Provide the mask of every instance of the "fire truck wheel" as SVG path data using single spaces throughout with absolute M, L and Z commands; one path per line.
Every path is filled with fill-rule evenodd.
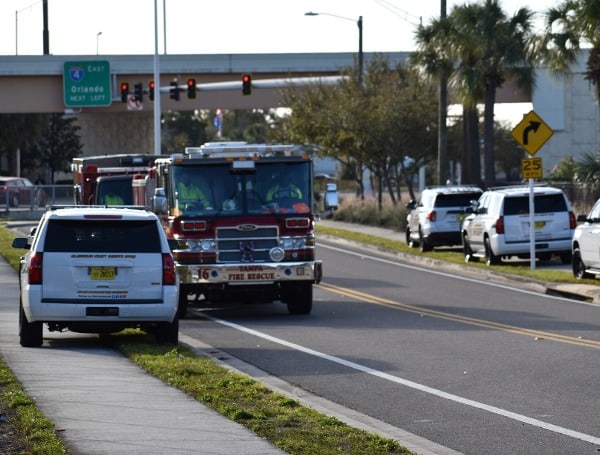
M 312 304 L 313 292 L 312 283 L 300 283 L 294 286 L 293 292 L 288 295 L 287 302 L 287 306 L 289 314 L 309 314 L 312 309 Z
M 177 315 L 178 318 L 182 319 L 186 317 L 189 301 L 189 294 L 182 289 L 180 291 L 178 306 Z

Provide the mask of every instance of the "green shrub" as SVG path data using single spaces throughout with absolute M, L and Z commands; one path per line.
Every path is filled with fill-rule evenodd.
M 384 202 L 380 211 L 376 200 L 372 198 L 361 200 L 353 196 L 345 196 L 341 201 L 339 208 L 334 213 L 333 218 L 334 220 L 389 228 L 398 231 L 404 231 L 406 228 L 407 209 L 402 205 L 394 206 L 389 200 Z

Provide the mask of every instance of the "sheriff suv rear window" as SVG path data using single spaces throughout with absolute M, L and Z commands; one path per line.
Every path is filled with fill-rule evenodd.
M 152 221 L 138 220 L 133 221 L 113 220 L 108 221 L 56 220 L 51 220 L 48 225 L 44 248 L 45 252 L 84 252 L 107 253 L 161 253 L 161 245 L 156 223 Z
M 478 200 L 482 193 L 476 192 L 471 193 L 442 194 L 438 195 L 435 201 L 435 207 L 466 207 L 471 205 L 471 201 Z
M 536 195 L 534 198 L 534 203 L 535 213 L 544 213 L 563 212 L 567 211 L 567 207 L 565 199 L 562 194 L 549 194 L 547 195 Z M 529 196 L 520 196 L 518 197 L 507 197 L 504 201 L 504 216 L 512 215 L 529 214 Z

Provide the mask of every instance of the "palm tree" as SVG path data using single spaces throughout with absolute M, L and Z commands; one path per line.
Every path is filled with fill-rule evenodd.
M 497 89 L 501 87 L 507 79 L 514 79 L 520 87 L 530 86 L 534 82 L 533 57 L 536 50 L 531 20 L 533 14 L 528 8 L 522 8 L 511 18 L 506 15 L 496 0 L 487 0 L 483 2 L 455 6 L 445 20 L 434 20 L 428 27 L 420 27 L 416 34 L 417 50 L 414 61 L 424 66 L 428 74 L 438 74 L 444 68 L 451 68 L 450 85 L 456 92 L 463 105 L 466 133 L 466 151 L 463 158 L 463 167 L 469 180 L 474 183 L 479 181 L 479 152 L 477 103 L 484 102 L 484 130 L 485 186 L 492 186 L 495 182 L 494 135 L 494 108 Z
M 422 67 L 427 74 L 434 77 L 440 81 L 440 100 L 443 96 L 446 102 L 440 101 L 447 106 L 447 92 L 446 81 L 453 68 L 453 64 L 454 58 L 448 45 L 449 39 L 453 34 L 452 24 L 446 17 L 433 20 L 429 26 L 420 25 L 416 33 L 417 50 L 412 55 L 412 62 Z M 438 184 L 442 184 L 446 179 L 447 152 L 446 147 L 442 144 L 447 144 L 447 129 L 445 124 L 439 124 L 438 177 L 437 175 Z M 445 121 L 447 113 L 440 110 L 439 123 Z
M 483 96 L 484 110 L 484 153 L 485 185 L 489 187 L 495 185 L 494 128 L 494 108 L 497 91 L 507 79 L 513 79 L 519 87 L 530 87 L 534 81 L 534 60 L 535 44 L 531 20 L 533 13 L 527 8 L 520 8 L 510 19 L 502 9 L 497 0 L 486 0 L 481 3 L 473 3 L 455 7 L 449 16 L 455 27 L 456 33 L 453 43 L 457 57 L 461 59 L 456 74 L 457 79 L 462 82 L 460 86 L 462 98 L 471 106 Z
M 543 62 L 552 70 L 558 73 L 566 73 L 570 65 L 575 62 L 579 54 L 582 44 L 591 46 L 584 74 L 585 79 L 589 80 L 596 87 L 596 94 L 600 95 L 600 0 L 566 0 L 561 4 L 548 10 L 545 15 L 545 33 L 542 38 L 540 52 L 543 57 Z M 600 100 L 598 95 L 596 100 Z

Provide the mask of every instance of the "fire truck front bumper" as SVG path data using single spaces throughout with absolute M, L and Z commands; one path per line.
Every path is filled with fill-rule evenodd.
M 322 278 L 322 261 L 307 261 L 309 262 L 261 263 L 219 264 L 197 265 L 177 265 L 180 278 L 182 284 L 214 284 L 247 285 L 270 284 L 274 283 L 298 281 L 310 281 L 318 284 Z

